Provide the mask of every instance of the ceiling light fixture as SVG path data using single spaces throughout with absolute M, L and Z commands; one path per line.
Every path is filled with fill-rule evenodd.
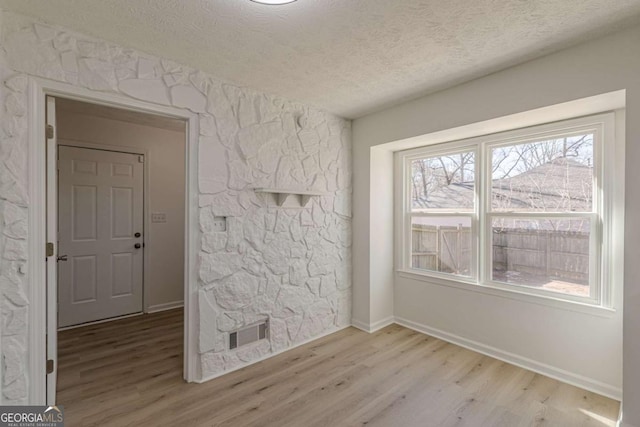
M 291 3 L 297 0 L 251 0 L 251 1 L 262 4 L 271 5 L 281 5 Z

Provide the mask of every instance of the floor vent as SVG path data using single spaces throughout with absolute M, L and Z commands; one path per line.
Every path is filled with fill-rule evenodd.
M 229 340 L 229 348 L 234 349 L 253 342 L 267 338 L 268 332 L 268 319 L 266 321 L 246 327 L 230 333 Z

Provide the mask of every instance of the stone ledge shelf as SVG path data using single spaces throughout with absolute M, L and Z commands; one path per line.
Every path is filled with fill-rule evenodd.
M 305 208 L 312 196 L 313 197 L 325 196 L 328 193 L 314 191 L 281 189 L 271 188 L 254 188 L 255 193 L 272 194 L 275 196 L 277 205 L 278 207 L 293 208 Z M 297 205 L 287 202 L 292 196 L 296 196 L 299 200 L 299 205 Z

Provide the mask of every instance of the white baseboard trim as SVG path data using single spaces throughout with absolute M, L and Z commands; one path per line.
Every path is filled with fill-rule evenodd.
M 69 326 L 63 327 L 58 328 L 58 332 L 89 326 L 120 320 L 133 317 L 141 316 L 145 313 L 141 312 L 136 313 L 131 314 L 114 317 L 84 323 L 76 325 Z
M 369 327 L 368 323 L 357 320 L 352 318 L 351 321 L 351 325 L 356 328 L 363 331 L 368 332 L 369 332 Z
M 616 427 L 639 427 L 624 422 L 622 416 L 618 421 L 616 425 Z
M 426 326 L 410 320 L 396 317 L 395 323 L 408 328 L 443 340 L 471 350 L 506 362 L 581 388 L 620 401 L 622 394 L 622 389 L 613 386 L 542 363 L 471 340 L 437 329 Z
M 185 301 L 181 300 L 179 301 L 175 301 L 167 303 L 160 304 L 154 305 L 147 307 L 147 308 L 145 312 L 149 314 L 178 308 L 183 307 L 184 307 L 184 302 Z
M 354 319 L 351 320 L 352 326 L 365 332 L 372 333 L 392 324 L 395 323 L 395 319 L 392 315 L 388 317 L 381 320 L 370 324 Z
M 334 328 L 323 333 L 317 336 L 296 344 L 292 346 L 282 350 L 272 353 L 267 354 L 260 358 L 250 362 L 246 363 L 225 371 L 205 377 L 194 382 L 201 384 L 214 379 L 225 375 L 270 358 L 281 354 L 296 348 L 307 344 L 324 337 L 348 328 L 353 325 L 348 325 L 340 327 Z
M 620 404 L 618 420 L 616 424 L 616 427 L 624 427 L 623 422 L 623 405 L 622 403 Z

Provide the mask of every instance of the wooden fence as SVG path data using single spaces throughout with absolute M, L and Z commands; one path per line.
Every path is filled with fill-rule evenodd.
M 412 228 L 412 266 L 416 268 L 465 275 L 470 274 L 471 256 L 471 231 L 469 227 L 455 226 L 433 226 L 418 224 L 414 224 Z
M 502 228 L 493 232 L 493 268 L 495 273 L 508 272 L 517 272 L 533 281 L 537 278 L 553 278 L 579 284 L 587 284 L 589 272 L 589 236 L 586 232 L 537 230 L 510 228 Z M 471 231 L 469 227 L 455 226 L 434 226 L 414 224 L 412 228 L 412 266 L 416 268 L 458 274 L 469 274 L 471 255 Z

